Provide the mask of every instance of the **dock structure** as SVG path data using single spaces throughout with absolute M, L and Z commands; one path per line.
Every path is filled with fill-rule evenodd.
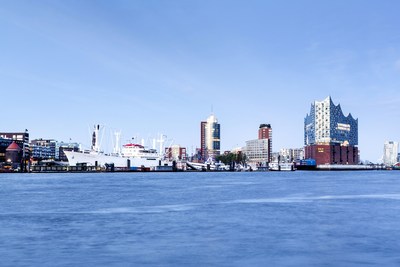
M 329 164 L 321 164 L 323 165 L 318 165 L 316 166 L 316 170 L 338 171 L 346 171 L 355 170 L 353 171 L 360 170 L 375 170 L 379 169 L 375 166 L 371 165 L 347 165 Z

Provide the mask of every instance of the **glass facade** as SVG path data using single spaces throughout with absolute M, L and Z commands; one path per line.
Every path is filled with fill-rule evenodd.
M 351 114 L 344 116 L 340 105 L 335 105 L 330 97 L 329 97 L 322 101 L 315 101 L 311 106 L 310 114 L 307 114 L 304 121 L 304 141 L 305 145 L 333 143 L 344 145 L 349 145 L 354 146 L 358 145 L 358 119 L 354 119 Z
M 220 155 L 220 124 L 219 124 L 217 119 L 214 115 L 210 115 L 207 119 L 207 121 L 201 123 L 201 133 L 202 137 L 201 138 L 202 156 L 203 160 L 207 160 L 209 157 L 214 158 L 219 155 Z

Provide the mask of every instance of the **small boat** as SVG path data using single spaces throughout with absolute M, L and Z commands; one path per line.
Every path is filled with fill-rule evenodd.
M 230 166 L 223 164 L 225 163 L 220 162 L 216 162 L 210 158 L 204 163 L 188 162 L 186 162 L 186 165 L 190 168 L 194 170 L 203 171 L 225 171 L 230 169 Z
M 293 163 L 285 163 L 271 162 L 270 165 L 269 170 L 272 171 L 295 171 L 295 168 Z

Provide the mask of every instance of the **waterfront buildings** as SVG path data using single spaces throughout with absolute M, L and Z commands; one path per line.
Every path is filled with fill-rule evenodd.
M 69 161 L 65 155 L 64 151 L 79 151 L 81 146 L 77 143 L 69 142 L 70 143 L 64 142 L 59 142 L 53 139 L 45 139 L 39 138 L 41 139 L 35 139 L 30 142 L 31 157 L 35 160 L 44 160 L 65 161 Z
M 396 164 L 398 161 L 398 152 L 399 144 L 398 142 L 390 141 L 386 141 L 384 144 L 383 159 L 383 163 L 388 166 L 392 166 Z
M 7 161 L 6 156 L 6 149 L 10 146 L 13 141 L 12 139 L 8 139 L 6 138 L 0 137 L 0 163 L 3 163 Z
M 250 163 L 254 163 L 259 166 L 267 166 L 271 162 L 272 158 L 272 128 L 270 124 L 261 124 L 258 131 L 258 139 L 254 139 L 252 140 L 246 141 L 246 147 L 243 149 L 249 162 Z
M 41 160 L 46 159 L 52 159 L 54 160 L 59 158 L 59 156 L 58 145 L 56 141 L 52 139 L 35 139 L 30 142 L 31 156 L 32 158 Z
M 304 158 L 304 148 L 299 148 L 291 149 L 293 148 L 286 149 L 288 148 L 282 148 L 284 149 L 280 149 L 279 155 L 280 157 L 280 161 L 285 162 L 292 162 L 305 159 Z
M 201 156 L 201 160 L 204 161 L 211 157 L 215 159 L 216 157 L 220 155 L 220 125 L 217 119 L 214 114 L 213 114 L 208 117 L 206 121 L 202 121 L 200 126 L 201 142 L 200 150 Z
M 165 158 L 171 161 L 176 160 L 174 161 L 182 160 L 186 160 L 187 158 L 187 152 L 185 147 L 181 147 L 180 145 L 173 145 L 173 146 L 165 148 Z
M 0 132 L 0 163 L 8 163 L 12 164 L 16 168 L 22 165 L 23 170 L 27 164 L 27 159 L 29 159 L 29 134 L 27 130 L 23 132 Z M 17 149 L 15 145 L 17 145 L 21 150 Z M 9 156 L 9 158 L 6 157 Z
M 335 105 L 330 97 L 320 101 L 315 101 L 311 106 L 310 113 L 305 116 L 304 123 L 304 132 L 305 158 L 311 158 L 315 159 L 317 165 L 326 164 L 347 164 L 351 165 L 359 163 L 358 138 L 358 119 L 354 119 L 351 114 L 344 116 L 340 105 Z
M 72 151 L 77 152 L 82 150 L 81 145 L 81 144 L 74 142 L 64 142 L 62 141 L 58 143 L 58 156 L 59 156 L 58 160 L 61 161 L 68 161 L 68 159 L 65 154 L 64 151 Z
M 10 166 L 14 169 L 17 169 L 20 165 L 22 158 L 23 160 L 22 152 L 22 148 L 20 148 L 18 144 L 14 141 L 12 141 L 12 143 L 7 147 L 5 155 L 7 164 L 12 165 Z

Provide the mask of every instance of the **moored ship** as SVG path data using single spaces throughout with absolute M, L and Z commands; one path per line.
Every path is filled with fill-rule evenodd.
M 79 152 L 71 151 L 63 151 L 67 157 L 70 166 L 76 166 L 84 163 L 87 166 L 97 166 L 102 167 L 113 166 L 116 168 L 124 168 L 130 170 L 135 170 L 141 168 L 150 168 L 162 165 L 162 157 L 158 154 L 156 149 L 146 149 L 143 145 L 131 143 L 126 144 L 122 146 L 122 150 L 115 149 L 113 154 L 106 154 L 100 150 L 98 138 L 100 129 L 99 124 L 94 127 L 92 138 L 92 145 L 90 151 L 83 151 Z M 116 145 L 118 147 L 118 140 Z

